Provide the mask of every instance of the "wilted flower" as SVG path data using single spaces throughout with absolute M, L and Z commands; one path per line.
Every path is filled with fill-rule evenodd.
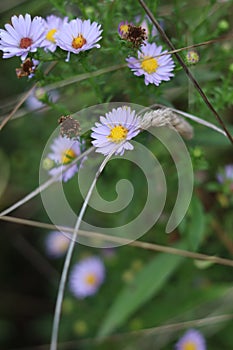
M 95 127 L 92 128 L 92 132 L 91 137 L 95 139 L 92 143 L 96 148 L 96 152 L 106 155 L 110 154 L 115 149 L 117 145 L 119 145 L 114 154 L 124 155 L 123 154 L 125 150 L 132 150 L 133 146 L 128 141 L 137 135 L 140 131 L 140 119 L 136 116 L 136 112 L 131 110 L 131 108 L 127 106 L 123 106 L 113 110 L 105 115 L 105 117 L 101 116 L 100 119 L 100 123 L 95 123 Z
M 150 44 L 148 43 L 144 46 L 142 46 L 138 52 L 138 58 L 132 57 L 127 58 L 128 66 L 133 71 L 136 76 L 145 75 L 145 84 L 147 85 L 151 83 L 157 86 L 163 81 L 169 81 L 174 75 L 172 72 L 175 65 L 172 59 L 170 54 L 161 56 L 159 55 L 164 54 L 168 51 L 162 51 L 162 46 L 158 46 L 154 43 Z
M 125 22 L 120 22 L 118 29 L 119 34 L 123 40 L 125 40 L 132 43 L 133 45 L 133 47 L 137 47 L 137 48 L 141 46 L 147 38 L 146 31 L 146 29 L 141 26 L 136 26 L 131 23 L 128 23 L 127 21 Z
M 45 31 L 46 35 L 44 41 L 43 41 L 41 46 L 46 50 L 44 51 L 49 51 L 53 52 L 55 51 L 57 46 L 55 37 L 55 33 L 58 33 L 61 28 L 62 28 L 63 24 L 68 22 L 68 17 L 66 17 L 63 19 L 54 15 L 49 15 L 51 16 L 47 16 L 45 22 Z
M 9 58 L 15 56 L 21 56 L 23 62 L 27 56 L 29 52 L 36 52 L 38 47 L 40 47 L 43 40 L 44 40 L 45 36 L 44 20 L 40 17 L 36 16 L 32 21 L 30 14 L 26 14 L 24 18 L 22 15 L 17 16 L 13 16 L 11 19 L 12 25 L 9 24 L 5 24 L 5 30 L 0 28 L 0 48 L 3 52 L 3 58 Z
M 21 64 L 20 68 L 16 68 L 16 74 L 18 78 L 21 78 L 27 76 L 28 78 L 32 78 L 33 77 L 37 67 L 39 63 L 39 61 L 34 59 L 29 58 L 25 58 L 27 59 Z
M 58 231 L 51 231 L 46 238 L 45 243 L 46 251 L 48 255 L 54 258 L 56 258 L 60 257 L 64 255 L 68 248 L 69 242 L 69 240 L 62 232 Z
M 60 135 L 64 137 L 73 138 L 77 138 L 80 134 L 80 129 L 81 131 L 80 124 L 77 120 L 74 119 L 69 115 L 66 116 L 61 116 L 58 121 L 58 122 L 60 125 Z
M 206 350 L 206 345 L 205 340 L 202 334 L 198 331 L 194 329 L 190 329 L 184 334 L 176 344 L 175 347 L 176 350 Z
M 101 35 L 102 31 L 101 29 L 101 25 L 95 22 L 91 23 L 90 20 L 86 20 L 82 21 L 81 19 L 77 18 L 72 20 L 68 23 L 64 23 L 63 27 L 58 32 L 54 34 L 54 38 L 55 38 L 58 46 L 62 49 L 68 51 L 67 60 L 69 62 L 70 52 L 77 54 L 83 51 L 89 50 L 95 47 L 100 49 L 100 45 L 96 43 L 102 38 Z
M 65 182 L 72 178 L 74 174 L 78 172 L 79 166 L 78 164 L 69 165 L 74 159 L 81 155 L 82 147 L 82 143 L 78 140 L 71 140 L 67 138 L 60 136 L 56 137 L 50 147 L 52 151 L 47 157 L 54 161 L 57 166 L 48 171 L 51 176 L 58 176 L 58 181 L 64 180 Z
M 71 291 L 76 297 L 81 299 L 95 294 L 98 290 L 100 286 L 103 282 L 105 277 L 105 268 L 103 262 L 97 257 L 89 257 L 84 259 L 78 263 L 74 265 L 71 271 L 69 282 L 69 287 Z

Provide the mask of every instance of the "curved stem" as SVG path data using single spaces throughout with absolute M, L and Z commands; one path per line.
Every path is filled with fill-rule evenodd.
M 76 241 L 78 232 L 84 215 L 89 201 L 98 178 L 102 172 L 105 166 L 115 151 L 115 150 L 109 154 L 104 160 L 100 166 L 90 187 L 88 191 L 87 195 L 83 204 L 77 220 L 75 226 L 70 242 L 65 260 L 60 281 L 58 291 L 56 303 L 54 316 L 52 333 L 51 340 L 50 350 L 57 350 L 57 343 L 59 326 L 61 313 L 62 304 L 64 293 L 65 286 L 72 255 Z

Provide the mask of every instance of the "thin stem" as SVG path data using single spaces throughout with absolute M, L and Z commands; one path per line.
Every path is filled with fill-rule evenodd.
M 104 68 L 89 73 L 85 73 L 77 75 L 78 76 L 73 76 L 69 78 L 62 80 L 62 81 L 51 84 L 44 87 L 43 88 L 46 92 L 69 85 L 74 83 L 94 77 L 113 71 L 123 68 L 127 66 L 127 64 L 119 64 L 121 65 L 117 65 Z
M 60 174 L 56 174 L 56 175 L 52 177 L 44 183 L 38 187 L 33 191 L 17 202 L 11 206 L 0 213 L 0 217 L 8 214 L 19 207 L 27 202 L 36 196 L 47 188 L 55 182 L 56 182 Z M 94 147 L 90 147 L 87 151 L 84 152 L 71 163 L 67 166 L 67 168 L 72 166 L 72 165 L 76 163 L 81 159 L 86 156 L 92 151 L 93 151 Z
M 73 234 L 71 238 L 67 253 L 64 264 L 60 281 L 55 309 L 53 324 L 51 340 L 50 350 L 57 350 L 57 343 L 59 327 L 61 313 L 62 303 L 64 295 L 64 291 L 72 255 L 76 241 L 78 232 L 84 215 L 91 196 L 94 188 L 99 177 L 104 168 L 108 161 L 111 157 L 115 150 L 109 154 L 104 160 L 100 166 L 90 187 L 80 212 L 74 228 Z
M 174 109 L 176 108 L 167 107 L 163 105 L 157 104 L 153 104 L 148 108 L 149 110 L 152 108 L 158 107 L 161 108 L 166 108 L 189 119 L 190 119 L 200 124 L 210 128 L 222 134 L 226 137 L 227 137 L 226 132 L 215 125 L 203 119 L 189 113 L 180 110 Z
M 227 137 L 233 145 L 233 139 L 226 127 L 225 124 L 207 97 L 199 84 L 192 74 L 183 60 L 180 55 L 176 52 L 174 54 L 176 57 L 178 61 L 183 68 L 186 74 L 197 90 L 205 103 L 215 116 L 219 123 L 222 127 L 226 133 Z M 173 44 L 167 36 L 166 34 L 154 17 L 152 13 L 143 0 L 138 0 L 138 1 L 141 5 L 151 20 L 166 43 L 172 50 L 176 50 Z
M 29 96 L 36 86 L 38 86 L 38 82 L 34 84 L 31 89 L 30 89 L 24 94 L 20 100 L 16 105 L 11 112 L 2 122 L 0 126 L 0 132 L 3 128 L 7 123 L 13 116 L 18 110 L 21 106 L 26 100 Z M 58 62 L 55 62 L 51 63 L 45 72 L 45 75 L 47 75 L 54 67 L 57 63 Z
M 197 253 L 171 247 L 156 244 L 148 242 L 136 241 L 130 241 L 124 238 L 111 236 L 96 232 L 91 232 L 87 231 L 79 230 L 79 235 L 81 236 L 100 239 L 107 240 L 114 243 L 119 243 L 123 245 L 127 244 L 142 249 L 172 254 L 182 256 L 186 258 L 203 260 L 204 261 L 209 261 L 213 263 L 230 267 L 233 267 L 233 260 L 223 258 L 216 256 L 212 256 L 200 253 Z M 15 217 L 4 216 L 0 218 L 2 220 L 28 226 L 37 227 L 52 230 L 57 229 L 62 232 L 73 233 L 75 229 L 71 228 L 62 226 L 57 226 L 50 224 L 31 220 L 23 219 Z

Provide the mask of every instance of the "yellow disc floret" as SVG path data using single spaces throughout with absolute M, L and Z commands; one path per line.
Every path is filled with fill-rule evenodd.
M 86 39 L 82 36 L 82 34 L 78 35 L 77 37 L 73 38 L 72 43 L 72 47 L 75 49 L 79 49 L 83 47 L 83 45 L 87 44 L 86 43 Z
M 124 34 L 128 33 L 129 29 L 129 25 L 127 24 L 124 24 L 120 25 L 120 29 L 119 27 L 120 32 L 124 35 Z
M 111 141 L 117 143 L 118 143 L 126 139 L 128 133 L 128 129 L 127 129 L 121 125 L 118 125 L 112 128 L 110 134 L 106 137 Z
M 62 164 L 67 164 L 71 162 L 76 156 L 75 152 L 71 149 L 66 149 L 68 150 L 63 151 L 62 156 Z
M 189 341 L 187 342 L 182 346 L 182 350 L 197 350 L 197 345 L 193 342 Z
M 57 42 L 55 40 L 54 35 L 57 31 L 57 29 L 51 29 L 51 31 L 50 29 L 46 35 L 46 39 L 52 42 L 53 43 Z
M 95 275 L 90 273 L 85 277 L 85 282 L 89 285 L 95 285 L 97 281 L 97 279 Z
M 148 56 L 144 56 L 144 58 L 141 63 L 141 68 L 149 74 L 156 72 L 157 69 L 159 65 L 158 64 L 157 60 L 155 58 Z

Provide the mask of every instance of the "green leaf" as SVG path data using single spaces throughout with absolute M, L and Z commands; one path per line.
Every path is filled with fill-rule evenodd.
M 180 231 L 184 237 L 186 237 L 189 243 L 189 250 L 190 248 L 195 251 L 199 246 L 202 241 L 205 230 L 205 219 L 203 207 L 201 201 L 194 195 L 193 195 L 188 212 L 186 216 L 183 221 L 179 227 Z
M 166 254 L 159 254 L 142 270 L 135 276 L 134 280 L 121 291 L 108 312 L 99 330 L 98 335 L 100 337 L 108 335 L 115 329 L 124 323 L 128 318 L 134 312 L 162 289 L 169 278 L 178 267 L 184 258 L 178 255 Z M 186 248 L 184 243 L 179 245 L 179 248 L 184 249 Z

